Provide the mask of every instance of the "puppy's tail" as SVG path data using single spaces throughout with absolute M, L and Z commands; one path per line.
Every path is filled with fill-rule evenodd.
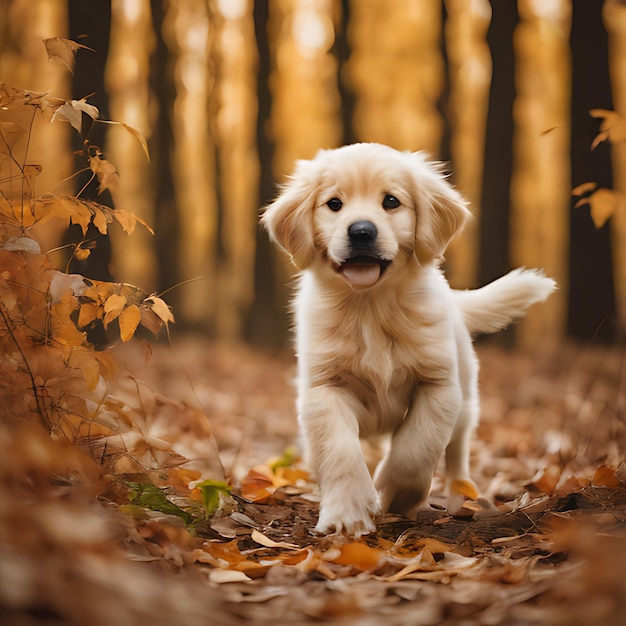
M 493 333 L 506 327 L 513 321 L 524 317 L 526 311 L 531 305 L 544 300 L 556 289 L 555 281 L 547 277 L 539 270 L 528 270 L 520 268 L 512 271 L 504 276 L 479 289 L 463 291 L 455 290 L 454 297 L 462 313 L 468 329 L 472 334 L 485 333 Z

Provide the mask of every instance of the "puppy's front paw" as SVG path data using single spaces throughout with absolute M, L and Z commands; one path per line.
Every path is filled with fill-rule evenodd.
M 368 495 L 359 497 L 358 490 L 345 491 L 342 496 L 337 491 L 322 498 L 318 523 L 315 529 L 317 533 L 326 534 L 333 532 L 344 533 L 348 535 L 358 537 L 375 531 L 375 524 L 373 519 L 380 514 L 380 509 L 375 491 L 373 487 Z

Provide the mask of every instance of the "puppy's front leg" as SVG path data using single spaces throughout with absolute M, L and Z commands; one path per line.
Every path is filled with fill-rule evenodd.
M 300 399 L 300 422 L 305 440 L 307 460 L 317 477 L 321 492 L 320 515 L 316 530 L 322 533 L 336 531 L 358 536 L 376 530 L 372 517 L 379 513 L 378 499 L 360 445 L 357 412 L 359 408 L 357 401 L 342 388 L 325 386 L 306 390 Z
M 462 396 L 460 385 L 456 382 L 445 382 L 420 383 L 416 391 L 412 405 L 406 417 L 394 434 L 390 451 L 378 468 L 375 475 L 375 483 L 379 492 L 383 511 L 390 510 L 397 513 L 406 513 L 414 506 L 420 503 L 428 496 L 434 470 L 451 436 L 461 406 Z

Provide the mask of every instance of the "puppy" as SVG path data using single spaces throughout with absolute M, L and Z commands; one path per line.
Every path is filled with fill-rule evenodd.
M 533 270 L 515 270 L 483 288 L 471 291 L 453 291 L 439 268 L 445 248 L 470 215 L 463 197 L 448 183 L 439 165 L 428 163 L 422 153 L 400 152 L 382 145 L 362 143 L 319 152 L 313 160 L 301 161 L 275 201 L 266 208 L 261 220 L 273 241 L 288 253 L 300 273 L 294 303 L 298 373 L 298 417 L 305 448 L 305 458 L 319 481 L 321 497 L 318 533 L 341 532 L 356 536 L 376 530 L 374 520 L 385 511 L 405 513 L 427 498 L 436 464 L 445 453 L 447 488 L 462 493 L 478 493 L 469 475 L 469 438 L 479 418 L 478 366 L 471 339 L 473 333 L 495 332 L 523 315 L 531 304 L 545 299 L 555 288 L 554 281 Z M 370 478 L 359 440 L 385 434 L 391 437 L 389 450 Z

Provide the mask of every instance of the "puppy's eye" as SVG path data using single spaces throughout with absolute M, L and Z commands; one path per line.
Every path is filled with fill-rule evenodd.
M 329 200 L 326 204 L 331 210 L 335 212 L 339 211 L 342 207 L 343 206 L 343 202 L 338 198 L 334 197 Z
M 395 196 L 389 194 L 385 194 L 382 205 L 384 209 L 394 209 L 399 207 L 401 203 Z

